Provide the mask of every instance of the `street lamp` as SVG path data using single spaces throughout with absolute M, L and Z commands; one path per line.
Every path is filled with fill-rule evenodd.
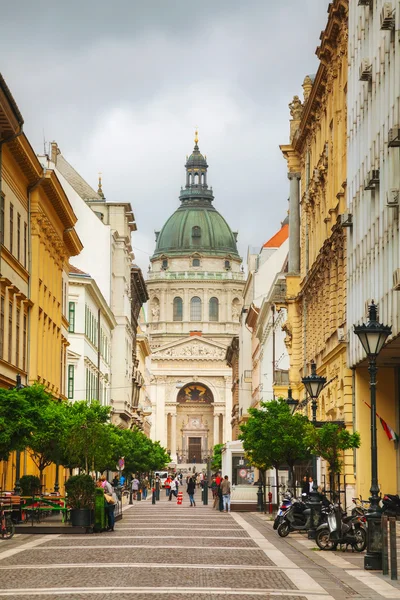
M 318 376 L 316 370 L 316 365 L 313 361 L 311 364 L 311 374 L 302 378 L 302 382 L 305 387 L 307 394 L 312 400 L 312 421 L 314 426 L 317 426 L 317 420 L 316 416 L 317 410 L 317 398 L 324 387 L 326 383 L 326 378 L 322 376 Z M 310 500 L 312 515 L 312 528 L 308 534 L 309 539 L 314 539 L 316 532 L 315 528 L 318 524 L 316 521 L 316 515 L 319 521 L 319 499 L 317 479 L 317 456 L 313 454 L 312 459 L 313 481 L 313 487 L 311 492 L 310 490 Z
M 17 496 L 21 494 L 20 479 L 21 455 L 21 451 L 17 449 L 16 454 L 16 470 L 15 479 L 14 492 Z M 21 375 L 18 373 L 16 377 L 16 385 L 14 389 L 18 391 L 22 390 L 24 387 L 21 380 Z
M 371 424 L 371 471 L 370 506 L 366 514 L 367 522 L 368 526 L 367 531 L 367 552 L 364 559 L 364 568 L 367 570 L 382 570 L 381 521 L 381 516 L 379 510 L 379 497 L 377 451 L 376 406 L 376 378 L 377 372 L 376 359 L 392 330 L 390 326 L 384 325 L 378 322 L 377 307 L 373 300 L 368 310 L 368 323 L 356 326 L 354 326 L 354 332 L 359 339 L 366 353 L 369 364 L 368 369 L 370 376 Z
M 288 391 L 288 395 L 285 401 L 289 408 L 292 415 L 294 415 L 299 403 L 299 401 L 293 398 L 292 395 L 292 390 L 289 386 Z

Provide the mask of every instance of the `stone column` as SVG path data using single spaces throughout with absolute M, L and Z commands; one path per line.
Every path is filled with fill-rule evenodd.
M 176 443 L 176 436 L 177 432 L 176 425 L 176 420 L 177 416 L 176 413 L 172 413 L 171 416 L 171 459 L 174 460 L 176 459 L 177 448 Z
M 219 443 L 219 414 L 214 414 L 214 437 L 213 442 L 214 446 Z
M 290 181 L 289 219 L 289 261 L 288 268 L 289 274 L 300 274 L 300 181 L 301 177 L 300 173 L 289 173 L 288 177 Z

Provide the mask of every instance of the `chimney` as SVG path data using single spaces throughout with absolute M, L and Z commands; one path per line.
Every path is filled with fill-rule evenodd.
M 61 151 L 59 150 L 57 142 L 53 141 L 52 143 L 51 141 L 51 153 L 50 158 L 52 162 L 56 165 L 57 163 L 57 155 L 61 153 Z

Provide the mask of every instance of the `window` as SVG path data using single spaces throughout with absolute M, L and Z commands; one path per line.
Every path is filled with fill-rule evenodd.
M 192 229 L 192 238 L 200 238 L 201 236 L 201 228 L 198 226 L 194 226 Z
M 9 248 L 10 252 L 13 253 L 13 239 L 14 231 L 13 233 L 14 219 L 14 208 L 12 203 L 10 203 L 9 220 L 10 229 Z
M 24 266 L 26 269 L 27 263 L 27 230 L 28 228 L 27 223 L 24 223 L 24 251 L 23 249 L 24 257 Z
M 229 260 L 225 260 L 224 266 L 225 264 L 225 269 L 228 270 L 231 268 L 231 264 Z
M 18 212 L 17 217 L 17 258 L 19 262 L 20 260 L 21 240 L 21 216 Z
M 0 358 L 3 358 L 4 354 L 4 338 L 5 312 L 4 314 L 5 308 L 5 300 L 3 296 L 1 296 L 0 303 Z
M 69 364 L 68 369 L 68 399 L 73 399 L 74 397 L 74 366 Z
M 69 322 L 69 327 L 68 331 L 72 333 L 76 332 L 75 331 L 75 302 L 69 302 L 69 314 L 68 318 Z
M 168 268 L 168 261 L 167 259 L 163 259 L 162 262 L 162 269 L 165 270 Z
M 209 301 L 209 320 L 212 321 L 218 321 L 219 319 L 219 302 L 217 298 L 216 297 L 212 297 Z
M 200 267 L 200 259 L 196 258 L 192 260 L 192 266 L 195 267 Z
M 0 244 L 4 244 L 4 240 L 5 220 L 5 197 L 1 193 L 0 198 Z
M 191 299 L 190 310 L 190 317 L 191 321 L 201 321 L 202 319 L 202 314 L 201 299 L 198 297 L 194 297 Z
M 17 367 L 19 367 L 20 353 L 20 310 L 21 309 L 17 308 L 16 313 L 16 361 L 15 363 Z
M 173 301 L 173 321 L 182 321 L 183 315 L 183 303 L 182 298 L 178 297 L 175 297 Z
M 13 324 L 13 305 L 11 301 L 9 304 L 9 308 L 8 329 L 8 362 L 12 364 L 12 340 L 13 338 L 12 334 Z

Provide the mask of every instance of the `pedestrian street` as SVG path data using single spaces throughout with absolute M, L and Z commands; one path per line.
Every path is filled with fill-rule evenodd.
M 0 542 L 0 598 L 26 600 L 30 599 L 99 600 L 115 596 L 120 600 L 145 600 L 150 598 L 212 600 L 250 600 L 258 598 L 284 600 L 327 600 L 400 598 L 400 590 L 378 576 L 370 575 L 363 579 L 364 572 L 341 558 L 334 559 L 340 553 L 324 553 L 332 557 L 330 562 L 321 558 L 322 552 L 312 552 L 313 542 L 300 543 L 305 539 L 299 536 L 280 539 L 272 529 L 271 523 L 254 513 L 223 513 L 201 505 L 198 497 L 197 507 L 191 508 L 186 496 L 181 507 L 163 497 L 155 506 L 149 500 L 124 506 L 123 519 L 117 522 L 114 532 L 80 535 L 16 535 L 12 540 Z M 350 574 L 349 565 L 357 575 Z M 344 560 L 345 567 L 339 565 Z

